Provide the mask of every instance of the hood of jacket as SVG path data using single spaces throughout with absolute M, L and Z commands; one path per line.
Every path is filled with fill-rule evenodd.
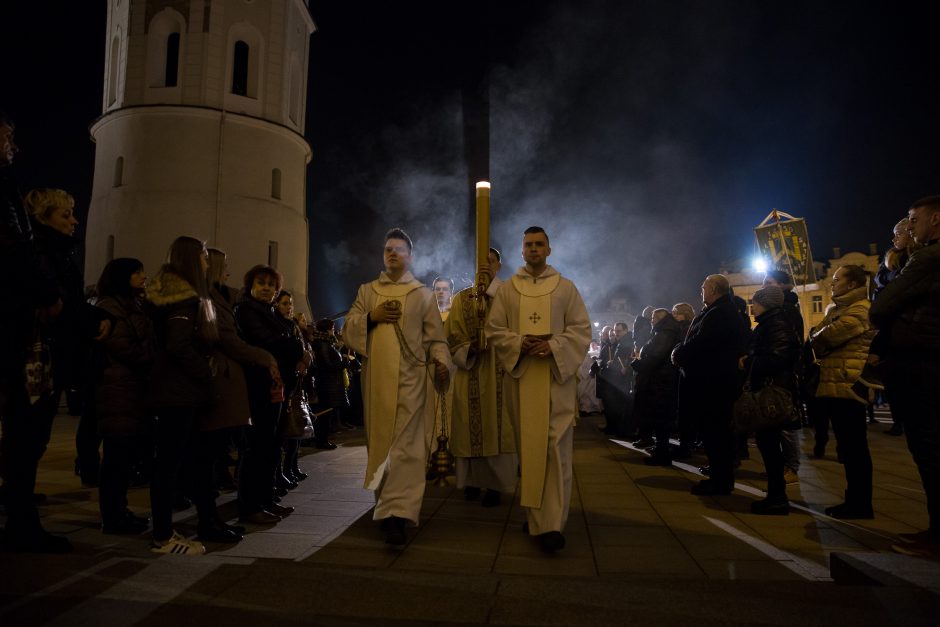
M 146 287 L 146 296 L 149 302 L 158 307 L 164 307 L 199 297 L 194 287 L 183 278 L 169 270 L 161 270 L 149 281 Z

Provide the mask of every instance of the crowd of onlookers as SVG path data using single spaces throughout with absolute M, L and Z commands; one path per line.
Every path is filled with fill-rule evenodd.
M 16 153 L 13 122 L 0 113 L 0 179 L 3 216 L 0 247 L 5 266 L 12 269 L 12 296 L 2 307 L 2 437 L 0 448 L 3 505 L 7 516 L 1 547 L 13 551 L 66 552 L 71 542 L 42 529 L 35 491 L 37 467 L 48 443 L 60 400 L 67 395 L 70 414 L 81 415 L 76 436 L 76 471 L 85 487 L 98 489 L 102 532 L 109 534 L 141 534 L 152 525 L 151 550 L 158 553 L 199 554 L 206 550 L 200 541 L 231 543 L 240 541 L 247 528 L 224 521 L 215 505 L 220 490 L 236 488 L 240 524 L 274 525 L 294 510 L 278 501 L 307 477 L 297 463 L 301 440 L 322 449 L 336 448 L 329 438 L 333 429 L 360 420 L 354 410 L 358 362 L 342 346 L 329 318 L 310 326 L 298 312 L 278 270 L 265 264 L 252 267 L 239 287 L 229 287 L 225 253 L 191 237 L 179 237 L 170 245 L 166 263 L 150 276 L 140 260 L 120 257 L 109 262 L 89 295 L 75 257 L 80 243 L 75 234 L 74 200 L 65 190 L 35 189 L 21 197 L 8 169 Z M 173 531 L 172 511 L 194 505 L 198 514 L 198 542 Z M 129 510 L 127 494 L 131 485 L 149 484 L 151 517 Z
M 204 553 L 202 542 L 239 542 L 247 527 L 226 522 L 215 507 L 219 490 L 237 489 L 239 523 L 271 526 L 293 511 L 279 499 L 306 477 L 297 460 L 302 440 L 328 450 L 333 429 L 361 423 L 358 361 L 342 344 L 329 318 L 310 324 L 294 308 L 280 272 L 266 264 L 252 267 L 239 286 L 229 286 L 225 253 L 189 236 L 171 242 L 166 262 L 150 276 L 139 259 L 117 258 L 109 262 L 89 295 L 76 262 L 74 199 L 61 189 L 35 189 L 21 197 L 8 168 L 16 153 L 13 122 L 0 112 L 0 252 L 12 289 L 0 312 L 0 473 L 7 520 L 1 546 L 7 550 L 66 552 L 70 541 L 44 531 L 37 508 L 36 475 L 61 398 L 66 394 L 70 413 L 81 415 L 76 436 L 76 471 L 85 487 L 98 489 L 103 533 L 141 534 L 152 525 L 151 550 L 160 553 Z M 846 482 L 844 502 L 826 508 L 826 515 L 842 519 L 872 519 L 872 461 L 868 446 L 866 410 L 877 397 L 889 401 L 896 435 L 905 435 L 926 492 L 930 529 L 901 537 L 896 550 L 913 554 L 940 556 L 940 415 L 936 389 L 940 366 L 940 196 L 919 200 L 895 227 L 893 244 L 875 278 L 858 265 L 839 266 L 831 277 L 832 304 L 819 324 L 806 331 L 792 279 L 782 270 L 769 271 L 749 304 L 734 294 L 725 275 L 710 275 L 701 283 L 702 310 L 682 302 L 669 309 L 648 307 L 633 321 L 604 328 L 584 377 L 594 379 L 581 406 L 605 411 L 605 432 L 651 452 L 645 463 L 666 466 L 705 450 L 707 478 L 691 487 L 694 495 L 723 495 L 733 491 L 735 468 L 748 453 L 748 439 L 754 436 L 767 472 L 767 496 L 751 505 L 754 514 L 788 514 L 787 485 L 799 481 L 800 428 L 815 427 L 814 457 L 824 457 L 831 423 Z M 756 393 L 772 385 L 787 391 L 794 409 L 786 424 L 750 432 L 735 428 L 735 405 L 744 390 Z M 198 542 L 173 531 L 172 511 L 192 505 L 198 513 Z M 151 517 L 128 509 L 128 487 L 149 483 Z
M 923 481 L 931 523 L 927 532 L 901 535 L 894 548 L 902 553 L 940 556 L 940 431 L 936 387 L 940 370 L 940 245 L 940 196 L 918 200 L 895 228 L 891 247 L 874 277 L 858 265 L 837 266 L 831 278 L 832 302 L 822 321 L 807 332 L 791 277 L 783 270 L 770 270 L 749 304 L 735 294 L 725 275 L 709 275 L 701 285 L 703 307 L 697 315 L 691 305 L 681 302 L 670 309 L 647 307 L 630 327 L 625 321 L 603 329 L 583 372 L 593 378 L 593 385 L 581 386 L 581 409 L 605 411 L 604 432 L 648 451 L 647 464 L 668 466 L 703 449 L 709 463 L 700 469 L 707 478 L 692 487 L 693 495 L 728 495 L 734 487 L 734 470 L 748 454 L 748 438 L 753 436 L 766 468 L 767 496 L 751 505 L 754 514 L 786 515 L 790 508 L 785 486 L 799 482 L 800 432 L 803 426 L 815 428 L 814 458 L 825 457 L 830 425 L 835 436 L 837 460 L 844 466 L 846 487 L 843 502 L 826 508 L 825 514 L 840 519 L 872 519 L 873 465 L 866 434 L 873 402 L 888 401 L 894 424 L 886 433 L 905 436 Z M 751 432 L 736 427 L 736 403 L 744 391 L 756 392 L 773 385 L 787 392 L 794 408 L 787 424 Z

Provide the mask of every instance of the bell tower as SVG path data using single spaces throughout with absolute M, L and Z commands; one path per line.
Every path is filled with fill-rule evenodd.
M 309 39 L 315 28 L 305 0 L 109 0 L 102 115 L 90 126 L 96 149 L 95 171 L 86 242 L 85 283 L 94 284 L 107 261 L 116 257 L 138 257 L 151 275 L 159 268 L 173 239 L 181 234 L 199 238 L 227 252 L 232 286 L 241 286 L 241 276 L 254 264 L 266 263 L 279 268 L 300 309 L 307 309 L 308 237 L 305 196 L 306 168 L 312 152 L 304 137 Z

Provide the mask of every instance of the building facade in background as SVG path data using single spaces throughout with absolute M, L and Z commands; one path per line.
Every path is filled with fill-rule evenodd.
M 312 152 L 304 136 L 310 34 L 316 29 L 304 0 L 109 0 L 102 115 L 90 127 L 96 147 L 95 170 L 86 241 L 85 283 L 94 284 L 107 261 L 117 257 L 139 257 L 152 274 L 164 260 L 171 241 L 179 235 L 191 235 L 227 252 L 232 284 L 240 286 L 242 276 L 253 264 L 268 263 L 283 272 L 287 288 L 293 289 L 298 309 L 307 309 L 308 233 L 306 214 L 306 168 Z

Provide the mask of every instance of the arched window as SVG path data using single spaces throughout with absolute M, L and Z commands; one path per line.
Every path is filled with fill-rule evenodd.
M 124 160 L 123 156 L 120 156 L 116 159 L 114 167 L 113 187 L 119 187 L 123 185 L 123 178 Z
M 289 118 L 294 124 L 299 124 L 300 120 L 300 111 L 302 99 L 301 92 L 302 81 L 301 78 L 300 65 L 298 60 L 295 55 L 291 60 L 289 83 L 289 94 L 288 98 L 289 106 L 288 112 Z
M 183 49 L 185 42 L 182 36 L 186 29 L 185 20 L 180 13 L 170 8 L 165 8 L 154 16 L 147 27 L 147 55 L 146 59 L 147 85 L 151 88 L 170 88 L 179 86 L 182 72 L 181 59 L 184 53 Z
M 268 258 L 268 265 L 274 268 L 277 268 L 278 260 L 278 241 L 269 241 Z
M 180 33 L 172 33 L 167 37 L 165 72 L 165 86 L 170 87 L 176 87 L 178 79 L 179 55 L 180 49 Z
M 115 236 L 112 234 L 108 236 L 106 242 L 106 261 L 109 262 L 113 261 L 114 257 L 115 241 Z
M 271 185 L 271 197 L 275 199 L 281 199 L 281 178 L 282 174 L 280 169 L 276 168 L 272 170 Z
M 115 104 L 117 100 L 118 88 L 119 68 L 120 38 L 117 34 L 112 40 L 110 49 L 109 70 L 108 99 L 108 105 L 109 107 Z
M 237 40 L 234 46 L 233 69 L 231 91 L 235 95 L 248 96 L 250 49 L 249 44 L 242 40 Z

